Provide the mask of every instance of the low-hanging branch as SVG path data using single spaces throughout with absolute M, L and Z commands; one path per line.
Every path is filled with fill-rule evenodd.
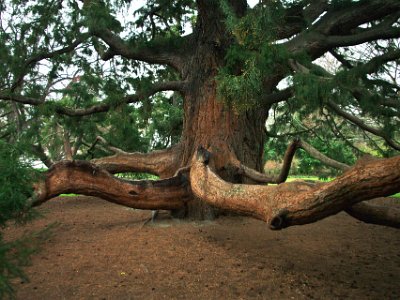
M 277 186 L 265 186 L 234 184 L 224 181 L 207 166 L 211 158 L 209 152 L 201 147 L 193 160 L 190 175 L 191 189 L 196 196 L 210 204 L 225 209 L 247 214 L 270 224 L 271 229 L 279 229 L 294 225 L 300 225 L 314 222 L 339 212 L 359 202 L 379 197 L 388 196 L 400 191 L 400 156 L 385 159 L 373 160 L 365 164 L 357 165 L 333 181 L 317 185 L 310 185 L 298 182 L 284 183 Z
M 330 108 L 337 114 L 353 123 L 362 129 L 371 133 L 384 139 L 387 144 L 394 149 L 400 151 L 400 145 L 389 137 L 383 132 L 381 130 L 366 124 L 359 118 L 341 109 L 337 104 L 330 100 L 328 100 L 327 104 L 329 108 Z
M 348 214 L 357 219 L 363 222 L 371 224 L 382 225 L 396 228 L 400 228 L 400 209 L 396 207 L 390 206 L 385 206 L 368 203 L 362 202 L 354 205 L 350 207 L 345 210 Z M 384 198 L 385 202 L 388 198 Z
M 291 157 L 287 154 L 293 155 L 297 149 L 301 148 L 311 155 L 313 157 L 319 160 L 326 165 L 343 171 L 347 171 L 351 168 L 349 165 L 339 162 L 328 157 L 304 141 L 296 139 L 288 146 L 283 164 L 289 167 L 286 171 L 284 166 L 279 176 L 275 178 L 266 175 L 258 172 L 255 170 L 242 166 L 243 170 L 243 174 L 258 182 L 267 183 L 283 183 L 287 178 L 282 178 L 282 174 L 289 171 L 291 160 L 285 160 Z M 398 228 L 400 227 L 400 209 L 392 206 L 391 207 L 367 203 L 358 203 L 345 209 L 346 212 L 353 217 L 364 222 L 374 224 L 388 226 Z M 313 184 L 306 183 L 311 187 Z M 278 180 L 279 177 L 281 181 Z
M 140 181 L 132 181 L 116 178 L 106 171 L 91 163 L 84 161 L 64 161 L 53 165 L 45 175 L 44 178 L 35 185 L 35 193 L 31 200 L 31 205 L 36 206 L 41 204 L 52 198 L 64 193 L 75 193 L 79 194 L 99 197 L 114 203 L 129 207 L 140 209 L 164 209 L 169 210 L 183 208 L 186 199 L 190 196 L 187 179 L 182 174 L 178 173 L 177 176 L 161 180 L 153 181 L 146 180 Z
M 91 160 L 91 162 L 111 173 L 138 172 L 148 173 L 159 176 L 162 178 L 171 177 L 176 171 L 180 150 L 180 145 L 178 144 L 169 149 L 161 150 L 157 150 L 147 153 L 142 153 L 136 152 L 132 153 L 117 151 L 114 155 Z
M 169 81 L 165 82 L 161 82 L 153 84 L 150 88 L 145 91 L 139 91 L 135 94 L 126 96 L 118 100 L 118 105 L 134 103 L 139 102 L 142 98 L 147 98 L 159 92 L 166 91 L 177 91 L 184 92 L 186 84 L 184 81 Z M 116 103 L 107 102 L 103 102 L 86 108 L 72 108 L 60 105 L 55 104 L 55 112 L 59 114 L 75 117 L 90 115 L 97 113 L 106 112 L 117 105 Z M 38 98 L 33 98 L 20 95 L 5 93 L 0 93 L 0 99 L 5 100 L 9 100 L 23 104 L 38 105 L 46 104 L 42 99 Z
M 286 181 L 290 170 L 291 164 L 297 148 L 299 147 L 301 141 L 299 139 L 295 139 L 288 147 L 286 151 L 284 156 L 283 163 L 279 176 L 270 176 L 250 168 L 241 163 L 237 160 L 233 160 L 233 165 L 238 169 L 240 173 L 253 180 L 260 183 L 266 183 L 279 184 Z

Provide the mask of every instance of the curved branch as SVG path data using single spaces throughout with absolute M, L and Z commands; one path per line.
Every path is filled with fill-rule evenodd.
M 179 155 L 180 153 L 180 145 L 175 145 L 174 147 L 164 150 L 160 150 L 147 153 L 141 153 L 137 152 L 133 153 L 121 152 L 117 152 L 111 156 L 91 160 L 91 162 L 111 173 L 136 172 L 150 173 L 161 177 L 162 178 L 173 176 L 177 169 Z
M 69 45 L 51 52 L 41 52 L 34 55 L 30 57 L 26 60 L 19 76 L 19 77 L 15 79 L 10 90 L 13 91 L 23 82 L 25 76 L 28 69 L 31 65 L 36 63 L 44 59 L 47 59 L 55 57 L 59 55 L 67 53 L 72 51 L 82 43 L 85 41 L 86 35 L 83 35 L 79 37 Z
M 350 168 L 351 167 L 346 164 L 342 163 L 332 159 L 324 155 L 324 154 L 320 152 L 312 146 L 304 141 L 299 141 L 299 147 L 303 149 L 310 154 L 310 155 L 319 160 L 323 163 L 329 166 L 340 170 L 345 171 L 349 170 Z
M 54 165 L 46 174 L 44 180 L 35 185 L 35 193 L 31 203 L 34 207 L 50 199 L 63 193 L 74 193 L 98 197 L 114 203 L 129 207 L 141 209 L 164 209 L 169 210 L 183 208 L 186 199 L 190 196 L 188 189 L 187 179 L 179 173 L 178 176 L 162 180 L 154 181 L 131 181 L 115 178 L 106 171 L 86 161 L 64 161 Z
M 279 183 L 285 182 L 288 176 L 293 158 L 297 149 L 301 143 L 299 139 L 295 139 L 288 147 L 286 151 L 284 156 L 283 163 L 280 174 L 277 176 L 271 176 L 261 173 L 242 164 L 238 161 L 234 161 L 234 165 L 238 167 L 240 173 L 257 182 L 264 183 L 281 184 Z
M 397 150 L 400 151 L 400 145 L 394 141 L 383 132 L 380 130 L 374 127 L 368 125 L 363 122 L 362 120 L 355 116 L 343 110 L 336 104 L 332 101 L 330 99 L 327 103 L 328 107 L 329 107 L 337 113 L 335 114 L 337 114 L 353 123 L 362 129 L 371 133 L 384 139 L 388 145 Z
M 398 228 L 400 228 L 400 209 L 392 206 L 385 206 L 377 205 L 369 203 L 358 203 L 350 207 L 345 210 L 348 214 L 357 219 L 366 223 L 381 225 Z M 384 199 L 387 200 L 387 198 Z
M 137 46 L 129 44 L 109 29 L 103 29 L 91 28 L 91 32 L 96 36 L 103 40 L 110 48 L 107 52 L 102 55 L 102 59 L 107 60 L 111 59 L 114 55 L 120 55 L 126 58 L 137 60 L 153 64 L 166 64 L 178 70 L 182 68 L 184 62 L 182 58 L 178 53 L 179 52 L 178 48 L 171 50 L 170 42 L 167 38 L 164 44 L 152 45 L 147 45 Z M 182 37 L 182 42 L 185 40 Z
M 24 104 L 35 105 L 39 105 L 44 103 L 43 99 L 37 98 L 28 97 L 24 96 L 15 94 L 6 93 L 2 92 L 4 93 L 0 93 L 0 99 L 3 100 L 16 102 Z
M 357 165 L 335 180 L 330 182 L 314 186 L 296 182 L 281 184 L 277 186 L 261 186 L 234 184 L 224 181 L 207 166 L 210 154 L 204 149 L 199 149 L 196 156 L 193 160 L 190 174 L 191 188 L 194 194 L 208 203 L 222 208 L 248 214 L 270 224 L 271 229 L 279 229 L 294 225 L 299 225 L 311 223 L 337 213 L 358 202 L 384 196 L 388 196 L 400 191 L 400 156 L 379 160 L 374 160 L 362 165 Z
M 282 90 L 266 95 L 265 94 L 262 98 L 262 100 L 265 104 L 270 105 L 284 101 L 293 96 L 293 87 L 289 87 Z
M 172 90 L 173 91 L 179 91 L 184 92 L 186 85 L 185 81 L 170 81 L 168 82 L 162 82 L 154 84 L 152 87 L 145 91 L 139 92 L 133 95 L 129 95 L 119 100 L 117 104 L 126 104 L 139 102 L 141 99 L 149 97 L 159 92 Z M 76 109 L 68 107 L 56 105 L 55 110 L 56 113 L 70 116 L 74 117 L 83 116 L 109 111 L 111 108 L 117 105 L 114 103 L 102 103 L 86 108 L 78 108 Z M 0 94 L 0 100 L 9 100 L 20 103 L 24 104 L 37 105 L 44 104 L 43 100 L 39 99 L 32 98 L 19 95 L 9 94 Z
M 373 0 L 371 1 L 361 1 L 352 3 L 341 9 L 337 9 L 331 5 L 324 16 L 307 30 L 304 31 L 286 43 L 288 51 L 295 53 L 308 53 L 313 60 L 319 57 L 333 48 L 340 46 L 353 45 L 370 41 L 376 39 L 388 39 L 400 36 L 400 31 L 398 27 L 390 26 L 398 19 L 400 7 L 400 3 L 396 0 Z M 359 26 L 365 23 L 382 20 L 381 23 L 370 28 L 360 31 Z
M 396 38 L 400 37 L 400 28 L 396 27 L 384 27 L 376 26 L 364 31 L 357 34 L 340 36 L 329 36 L 326 40 L 327 46 L 330 48 L 338 47 L 351 46 L 373 41 L 379 39 L 387 39 Z

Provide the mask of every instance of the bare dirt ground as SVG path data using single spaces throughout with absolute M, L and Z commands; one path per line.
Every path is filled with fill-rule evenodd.
M 33 257 L 32 266 L 25 268 L 31 282 L 15 281 L 18 299 L 232 299 L 400 299 L 400 230 L 360 223 L 343 213 L 314 224 L 290 228 L 276 232 L 269 230 L 266 224 L 249 218 L 235 217 L 224 217 L 212 222 L 187 222 L 171 220 L 164 214 L 156 224 L 141 225 L 150 216 L 150 212 L 124 208 L 92 197 L 61 197 L 48 202 L 39 208 L 46 216 L 25 227 L 9 228 L 7 234 L 8 238 L 18 236 L 25 230 L 38 230 L 53 222 L 59 222 L 52 237 L 44 243 L 41 251 Z

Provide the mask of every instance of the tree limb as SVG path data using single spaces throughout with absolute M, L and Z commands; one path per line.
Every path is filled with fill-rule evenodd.
M 328 100 L 327 104 L 329 108 L 330 108 L 337 113 L 337 114 L 353 123 L 362 129 L 371 133 L 384 139 L 386 143 L 394 149 L 400 151 L 400 145 L 394 141 L 383 132 L 381 130 L 366 124 L 360 119 L 357 117 L 343 110 L 336 104 L 332 101 Z
M 153 64 L 166 64 L 180 71 L 183 65 L 182 56 L 178 54 L 179 49 L 171 50 L 170 42 L 167 38 L 162 44 L 148 46 L 144 45 L 140 46 L 129 44 L 108 29 L 103 29 L 91 28 L 92 34 L 103 40 L 110 48 L 105 54 L 101 55 L 103 60 L 108 60 L 116 55 L 120 55 L 126 58 L 137 60 Z
M 118 101 L 118 105 L 124 104 L 135 103 L 140 101 L 141 99 L 149 97 L 157 93 L 158 92 L 171 90 L 184 92 L 186 84 L 184 81 L 169 81 L 167 82 L 162 82 L 156 83 L 151 87 L 145 91 L 139 91 L 135 94 L 124 97 Z M 101 103 L 85 108 L 76 108 L 78 109 L 63 106 L 55 104 L 55 113 L 71 116 L 73 117 L 84 116 L 108 111 L 117 104 L 109 103 Z M 10 100 L 16 102 L 24 104 L 37 105 L 44 104 L 43 99 L 36 99 L 19 95 L 0 93 L 0 99 L 5 100 Z
M 33 154 L 37 156 L 42 162 L 45 166 L 49 168 L 55 163 L 51 160 L 50 156 L 49 158 L 45 152 L 45 151 L 40 143 L 36 145 L 33 145 L 32 143 L 31 147 Z
M 381 225 L 398 228 L 400 228 L 400 209 L 396 207 L 390 206 L 384 206 L 368 203 L 362 202 L 354 205 L 350 207 L 345 210 L 348 214 L 357 219 L 363 222 L 372 224 Z M 385 201 L 389 198 L 384 198 Z
M 190 174 L 191 188 L 194 194 L 208 203 L 225 209 L 248 214 L 269 224 L 271 229 L 280 229 L 294 225 L 300 225 L 314 222 L 339 212 L 350 206 L 362 201 L 384 196 L 388 196 L 400 191 L 400 156 L 379 160 L 374 160 L 362 165 L 357 165 L 335 180 L 330 182 L 314 186 L 296 182 L 281 184 L 277 186 L 263 186 L 234 184 L 224 181 L 209 168 L 207 164 L 210 158 L 205 149 L 199 149 L 196 156 L 193 160 Z
M 340 170 L 345 171 L 349 170 L 350 168 L 351 167 L 346 164 L 342 163 L 332 159 L 326 156 L 322 153 L 309 144 L 302 140 L 300 141 L 299 142 L 299 148 L 303 149 L 310 154 L 310 155 L 319 160 L 326 165 Z
M 288 176 L 293 158 L 297 148 L 299 147 L 300 143 L 300 139 L 295 139 L 288 147 L 286 151 L 284 156 L 283 163 L 280 174 L 277 176 L 271 176 L 261 173 L 242 164 L 238 161 L 233 161 L 234 165 L 238 168 L 240 173 L 253 180 L 257 182 L 264 183 L 281 184 L 279 183 L 285 182 Z
M 159 150 L 148 153 L 141 153 L 137 152 L 133 153 L 121 152 L 117 152 L 111 156 L 91 160 L 91 162 L 111 173 L 136 172 L 141 172 L 148 173 L 160 176 L 162 178 L 173 176 L 177 168 L 180 150 L 180 145 L 175 145 L 174 147 L 164 150 Z
M 51 52 L 41 52 L 34 55 L 30 57 L 26 60 L 18 78 L 15 79 L 10 89 L 13 93 L 17 87 L 22 83 L 25 76 L 29 67 L 33 64 L 34 64 L 44 59 L 47 59 L 55 57 L 59 55 L 67 53 L 72 51 L 78 46 L 85 41 L 86 35 L 82 35 L 79 37 L 69 45 Z
M 164 209 L 169 210 L 182 208 L 189 196 L 187 180 L 179 174 L 175 177 L 156 181 L 131 181 L 115 178 L 106 171 L 88 162 L 82 161 L 64 161 L 54 165 L 46 174 L 44 179 L 35 185 L 35 193 L 31 200 L 31 205 L 36 206 L 41 204 L 52 198 L 64 193 L 74 193 L 98 197 L 114 203 L 129 207 L 141 209 Z
M 400 31 L 398 27 L 390 27 L 398 18 L 400 7 L 400 2 L 396 0 L 372 0 L 370 1 L 360 1 L 352 3 L 341 9 L 334 8 L 331 4 L 324 16 L 307 30 L 299 34 L 284 44 L 289 52 L 296 53 L 308 53 L 312 59 L 316 59 L 322 55 L 327 51 L 339 46 L 353 45 L 370 41 L 376 39 L 385 39 L 399 37 Z M 370 28 L 360 31 L 359 26 L 376 20 L 383 20 L 381 23 Z

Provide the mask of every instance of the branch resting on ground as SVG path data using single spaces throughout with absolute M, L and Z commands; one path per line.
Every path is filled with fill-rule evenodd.
M 274 178 L 258 172 L 252 169 L 242 166 L 243 170 L 243 174 L 256 181 L 264 183 L 281 183 L 286 181 L 287 177 L 294 154 L 297 149 L 301 148 L 307 152 L 313 157 L 319 160 L 326 165 L 343 171 L 348 171 L 351 167 L 348 165 L 329 158 L 309 144 L 304 141 L 296 139 L 289 146 L 285 154 L 284 163 L 280 175 Z M 348 214 L 357 219 L 366 223 L 381 225 L 399 228 L 400 226 L 400 209 L 392 206 L 390 207 L 367 203 L 358 203 L 345 209 Z M 357 164 L 365 163 L 365 159 L 361 159 Z
M 373 160 L 365 164 L 357 165 L 335 180 L 330 182 L 318 185 L 309 185 L 305 183 L 294 182 L 290 183 L 283 183 L 277 186 L 265 186 L 234 184 L 224 181 L 209 168 L 210 153 L 204 149 L 199 149 L 196 156 L 193 160 L 190 175 L 191 189 L 196 196 L 210 204 L 225 209 L 247 214 L 270 224 L 270 229 L 280 229 L 290 226 L 311 223 L 337 213 L 359 202 L 379 197 L 388 196 L 400 191 L 400 156 L 379 160 Z

